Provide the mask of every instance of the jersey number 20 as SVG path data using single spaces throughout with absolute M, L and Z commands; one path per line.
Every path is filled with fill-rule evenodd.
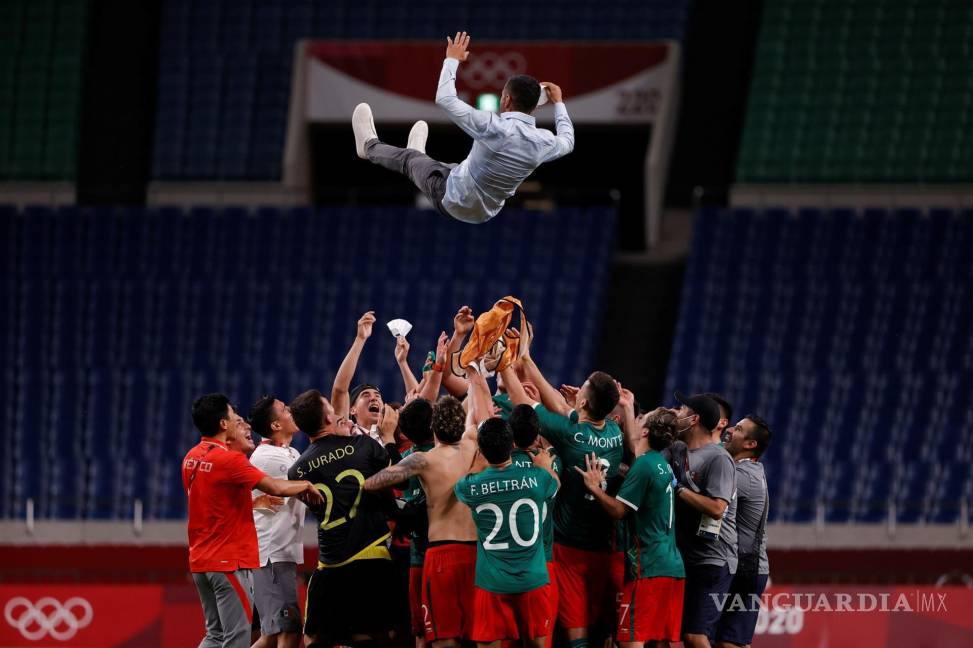
M 509 511 L 508 520 L 510 535 L 518 545 L 526 547 L 533 545 L 538 538 L 540 513 L 536 503 L 530 499 L 522 498 L 515 501 Z M 482 545 L 485 550 L 501 550 L 509 548 L 509 542 L 493 542 L 501 529 L 504 516 L 500 507 L 492 503 L 485 503 L 476 507 L 476 512 L 491 511 L 496 517 L 495 525 Z M 521 536 L 516 523 L 517 511 L 523 506 L 528 506 L 533 514 L 533 528 L 531 537 L 526 540 Z

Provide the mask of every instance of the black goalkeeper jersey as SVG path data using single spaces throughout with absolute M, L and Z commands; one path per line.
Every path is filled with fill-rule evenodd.
M 290 480 L 310 480 L 324 497 L 324 503 L 312 509 L 318 520 L 319 562 L 329 566 L 345 563 L 366 549 L 381 546 L 390 533 L 378 496 L 363 491 L 364 480 L 389 465 L 388 455 L 384 447 L 367 435 L 340 436 L 328 435 L 314 441 L 287 472 Z

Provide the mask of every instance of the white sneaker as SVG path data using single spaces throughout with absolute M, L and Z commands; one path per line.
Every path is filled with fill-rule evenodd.
M 415 123 L 410 131 L 408 138 L 407 148 L 425 153 L 425 148 L 428 135 L 428 124 L 424 121 L 420 120 Z
M 357 155 L 363 159 L 367 159 L 365 148 L 365 143 L 373 139 L 377 139 L 377 134 L 371 109 L 367 103 L 360 103 L 355 107 L 352 117 L 352 125 L 355 137 Z

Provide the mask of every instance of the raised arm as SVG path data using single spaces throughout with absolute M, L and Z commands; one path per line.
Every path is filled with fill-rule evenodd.
M 550 82 L 542 82 L 542 91 L 546 91 L 550 100 L 554 105 L 555 125 L 556 129 L 555 148 L 545 161 L 549 161 L 565 156 L 573 151 L 575 141 L 573 125 L 563 102 L 562 92 L 559 86 Z
M 407 480 L 412 477 L 421 473 L 427 464 L 426 454 L 422 452 L 414 452 L 396 464 L 386 468 L 366 479 L 363 487 L 365 491 L 372 492 L 384 490 Z
M 622 408 L 622 429 L 625 442 L 629 450 L 634 456 L 638 456 L 638 442 L 641 437 L 641 430 L 638 426 L 634 410 L 634 405 L 635 401 L 634 394 L 629 390 L 622 387 L 618 382 L 620 397 L 619 404 Z
M 356 337 L 337 372 L 332 390 L 332 405 L 337 416 L 346 418 L 349 414 L 350 404 L 349 392 L 352 379 L 353 380 L 359 358 L 366 341 L 370 337 L 375 319 L 374 311 L 368 311 L 358 320 Z
M 551 385 L 543 375 L 531 356 L 530 348 L 533 335 L 532 327 L 526 336 L 521 334 L 521 345 L 524 355 L 521 361 L 526 378 L 536 386 L 542 403 L 548 410 L 569 417 L 573 408 L 568 404 L 560 392 Z M 507 377 L 503 376 L 506 385 Z
M 531 406 L 535 405 L 537 401 L 528 395 L 514 368 L 510 365 L 500 372 L 506 392 L 510 398 L 511 402 L 514 406 L 524 404 Z
M 418 388 L 419 383 L 408 364 L 408 355 L 410 348 L 409 341 L 403 336 L 398 336 L 396 340 L 395 352 L 395 358 L 403 379 L 404 393 L 407 395 Z
M 473 414 L 474 423 L 478 425 L 493 416 L 493 402 L 489 387 L 485 377 L 473 366 L 467 367 L 467 372 L 470 382 L 470 390 L 469 395 L 472 405 L 471 410 Z
M 438 398 L 441 384 L 444 374 L 447 370 L 446 364 L 447 348 L 447 338 L 445 332 L 442 332 L 437 342 L 436 359 L 432 367 L 432 370 L 424 380 L 419 396 L 434 404 Z
M 469 306 L 463 305 L 453 319 L 454 329 L 447 348 L 447 358 L 443 359 L 447 367 L 443 377 L 443 385 L 448 392 L 455 397 L 459 398 L 468 391 L 468 381 L 464 378 L 454 375 L 449 368 L 449 357 L 460 350 L 465 339 L 474 326 L 475 319 Z
M 454 39 L 447 37 L 446 57 L 443 64 L 436 96 L 436 104 L 445 110 L 453 122 L 474 139 L 480 137 L 485 133 L 493 118 L 493 114 L 485 111 L 478 110 L 458 98 L 455 85 L 456 73 L 460 62 L 466 61 L 469 55 L 468 49 L 470 38 L 465 32 L 457 32 Z

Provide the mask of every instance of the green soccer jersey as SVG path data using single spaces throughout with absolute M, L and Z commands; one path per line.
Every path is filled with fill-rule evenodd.
M 555 502 L 553 515 L 555 540 L 561 544 L 589 551 L 612 551 L 613 522 L 589 493 L 581 476 L 573 467 L 585 468 L 585 456 L 594 452 L 603 466 L 607 468 L 607 477 L 612 479 L 618 472 L 623 454 L 623 440 L 620 428 L 614 421 L 606 419 L 601 429 L 589 422 L 580 422 L 576 412 L 572 412 L 570 418 L 547 410 L 542 404 L 535 407 L 538 416 L 542 434 L 552 445 L 563 463 L 561 490 Z
M 625 555 L 625 580 L 630 581 L 645 578 L 661 576 L 684 578 L 685 574 L 682 558 L 676 546 L 673 524 L 674 490 L 672 486 L 673 476 L 671 467 L 660 452 L 651 450 L 635 459 L 616 497 L 633 511 L 625 518 L 628 525 L 628 544 Z
M 555 497 L 552 497 L 545 502 L 542 511 L 542 529 L 544 546 L 545 558 L 547 562 L 552 562 L 554 528 L 552 515 Z M 511 458 L 514 465 L 525 468 L 535 467 L 528 452 L 520 449 L 514 449 L 511 454 Z M 555 455 L 553 458 L 553 469 L 560 477 L 562 473 L 560 459 Z
M 535 467 L 525 468 L 510 464 L 501 468 L 489 466 L 482 472 L 465 476 L 453 487 L 457 498 L 471 509 L 478 536 L 475 584 L 482 589 L 499 594 L 523 593 L 549 583 L 541 533 L 543 505 L 557 492 L 557 482 L 546 470 Z
M 424 531 L 421 536 L 415 532 L 412 532 L 410 546 L 410 566 L 415 567 L 419 567 L 423 566 L 426 547 L 428 541 Z M 422 488 L 420 480 L 416 475 L 409 478 L 403 491 L 402 499 L 407 502 L 411 501 L 422 494 Z M 402 459 L 418 451 L 425 452 L 433 449 L 433 443 L 429 443 L 421 446 L 414 446 L 402 453 Z

